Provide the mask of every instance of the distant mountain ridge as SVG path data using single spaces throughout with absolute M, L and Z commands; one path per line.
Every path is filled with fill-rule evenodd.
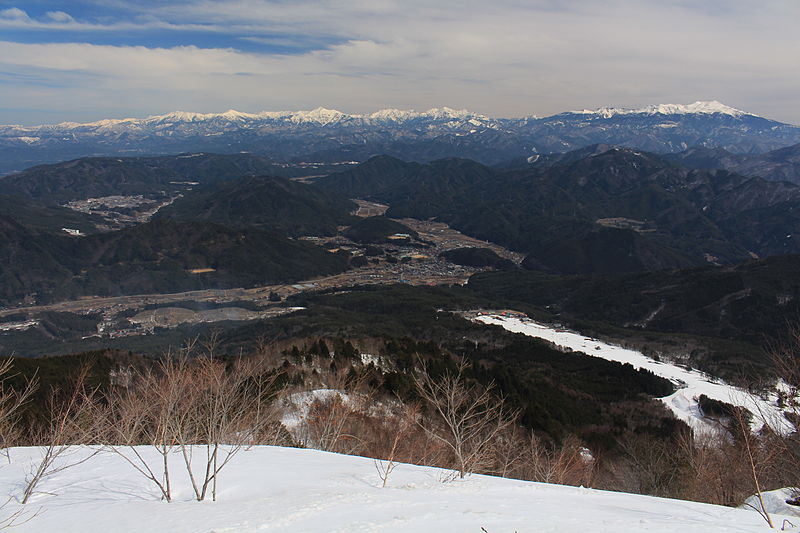
M 222 113 L 205 113 L 177 111 L 147 117 L 143 119 L 132 118 L 116 119 L 106 119 L 88 123 L 66 122 L 50 125 L 35 126 L 30 129 L 58 129 L 63 130 L 93 128 L 110 128 L 121 125 L 134 126 L 147 126 L 185 122 L 200 122 L 213 121 L 219 123 L 226 121 L 236 123 L 252 121 L 275 122 L 286 122 L 296 124 L 310 123 L 327 125 L 340 121 L 360 120 L 366 122 L 402 122 L 420 118 L 441 119 L 478 119 L 486 121 L 492 120 L 485 116 L 474 113 L 464 109 L 456 110 L 446 107 L 434 108 L 424 112 L 387 108 L 368 114 L 349 114 L 333 109 L 318 107 L 312 110 L 302 111 L 264 111 L 257 113 L 247 113 L 231 109 Z M 15 127 L 27 129 L 24 125 Z
M 408 122 L 421 119 L 442 120 L 466 120 L 475 126 L 490 124 L 494 122 L 541 119 L 533 115 L 519 119 L 509 118 L 492 118 L 464 109 L 457 110 L 448 107 L 434 108 L 421 112 L 391 108 L 387 108 L 366 114 L 349 114 L 333 109 L 318 107 L 312 110 L 284 111 L 264 111 L 256 113 L 241 112 L 233 109 L 220 113 L 207 113 L 175 111 L 160 115 L 154 115 L 141 119 L 136 118 L 108 119 L 85 123 L 71 122 L 34 126 L 0 125 L 0 128 L 16 128 L 21 131 L 112 129 L 116 126 L 140 127 L 187 122 L 191 123 L 208 122 L 224 123 L 269 122 L 300 124 L 308 123 L 330 125 L 339 122 L 357 122 L 378 124 Z M 717 101 L 699 101 L 688 105 L 676 104 L 659 104 L 636 108 L 603 107 L 593 110 L 569 111 L 546 118 L 567 114 L 590 115 L 598 115 L 608 118 L 617 115 L 646 115 L 721 114 L 739 117 L 745 115 L 757 117 L 756 115 L 725 105 Z M 26 142 L 34 142 L 31 138 Z
M 198 151 L 234 152 L 247 151 L 285 160 L 296 158 L 323 161 L 362 160 L 383 153 L 403 159 L 425 162 L 446 157 L 466 157 L 493 164 L 518 157 L 567 151 L 598 143 L 623 145 L 660 153 L 683 151 L 692 146 L 721 147 L 736 153 L 758 153 L 800 143 L 800 127 L 764 118 L 712 101 L 685 105 L 663 104 L 636 109 L 612 108 L 567 112 L 547 117 L 493 118 L 474 112 L 443 107 L 422 112 L 394 109 L 385 109 L 367 114 L 349 114 L 321 107 L 308 111 L 288 111 L 247 113 L 231 110 L 221 113 L 175 112 L 143 118 L 108 119 L 87 123 L 68 122 L 31 127 L 10 125 L 0 126 L 0 173 L 18 170 L 44 162 L 52 162 L 91 155 L 148 155 Z

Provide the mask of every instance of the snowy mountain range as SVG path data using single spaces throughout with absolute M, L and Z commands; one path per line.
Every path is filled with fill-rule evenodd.
M 10 138 L 13 133 L 26 133 L 30 135 L 41 135 L 47 132 L 95 132 L 99 134 L 112 131 L 156 130 L 187 124 L 197 127 L 208 125 L 221 130 L 266 125 L 297 126 L 301 125 L 320 126 L 333 126 L 340 125 L 369 127 L 394 126 L 403 124 L 429 122 L 432 129 L 488 127 L 493 128 L 549 120 L 531 116 L 521 119 L 495 119 L 463 109 L 457 110 L 448 107 L 434 108 L 424 112 L 387 108 L 368 114 L 349 114 L 333 109 L 319 107 L 306 111 L 264 111 L 257 113 L 246 113 L 231 109 L 222 113 L 203 113 L 179 111 L 143 118 L 106 119 L 87 123 L 65 122 L 56 124 L 27 127 L 16 125 L 0 125 L 0 130 L 4 137 Z M 699 102 L 687 105 L 671 104 L 652 105 L 636 109 L 605 107 L 593 110 L 570 111 L 556 116 L 575 115 L 592 115 L 606 119 L 621 115 L 725 115 L 733 117 L 758 116 L 724 105 L 717 101 Z M 29 144 L 37 141 L 34 137 L 26 136 L 24 141 Z
M 93 131 L 102 132 L 112 129 L 117 130 L 154 129 L 188 123 L 196 126 L 204 124 L 208 124 L 220 127 L 226 124 L 235 127 L 270 124 L 288 126 L 296 125 L 329 126 L 344 124 L 370 126 L 382 126 L 407 122 L 434 121 L 438 123 L 458 123 L 467 122 L 476 125 L 487 125 L 496 122 L 489 118 L 466 110 L 456 110 L 445 107 L 432 109 L 419 113 L 412 110 L 385 109 L 369 114 L 347 114 L 337 110 L 319 107 L 308 111 L 265 111 L 257 113 L 245 113 L 231 109 L 222 113 L 202 113 L 178 111 L 152 116 L 142 119 L 131 118 L 117 119 L 108 119 L 87 123 L 65 122 L 57 124 L 30 127 L 18 126 L 0 126 L 1 131 L 14 131 L 32 133 L 45 132 Z
M 349 114 L 321 107 L 308 111 L 271 111 L 248 113 L 231 110 L 221 113 L 174 112 L 142 118 L 107 119 L 88 123 L 67 122 L 40 126 L 0 125 L 0 174 L 38 164 L 93 155 L 113 155 L 162 154 L 189 151 L 233 152 L 248 151 L 282 160 L 293 159 L 322 161 L 363 160 L 382 152 L 404 159 L 425 161 L 443 157 L 467 157 L 491 164 L 538 153 L 564 152 L 596 143 L 624 145 L 656 152 L 678 152 L 694 146 L 725 149 L 735 153 L 758 153 L 800 143 L 800 127 L 769 120 L 713 101 L 685 105 L 664 104 L 632 109 L 606 107 L 594 110 L 571 111 L 547 117 L 493 118 L 473 112 L 442 107 L 422 112 L 386 108 L 369 114 Z
M 599 115 L 605 118 L 610 118 L 616 115 L 683 115 L 692 114 L 705 115 L 719 114 L 740 117 L 744 115 L 756 116 L 741 110 L 736 109 L 725 105 L 717 101 L 699 101 L 692 104 L 685 105 L 677 104 L 666 104 L 652 105 L 636 109 L 605 107 L 594 110 L 573 111 L 574 114 L 582 114 Z

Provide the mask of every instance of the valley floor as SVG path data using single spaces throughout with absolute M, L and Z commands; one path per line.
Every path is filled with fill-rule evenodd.
M 753 511 L 658 498 L 473 475 L 463 480 L 443 482 L 449 472 L 427 467 L 399 465 L 383 488 L 372 459 L 301 449 L 260 446 L 242 452 L 221 472 L 218 501 L 195 502 L 178 454 L 173 457 L 173 503 L 160 502 L 158 491 L 118 456 L 104 451 L 79 466 L 57 473 L 43 482 L 37 495 L 24 507 L 21 519 L 29 520 L 11 530 L 20 533 L 159 533 L 343 532 L 520 533 L 617 533 L 629 531 L 675 533 L 723 533 L 769 531 L 763 519 Z M 23 508 L 17 503 L 25 477 L 41 450 L 37 448 L 13 448 L 0 470 L 0 492 L 11 499 L 0 512 L 4 517 Z M 139 449 L 157 464 L 157 456 L 150 447 Z M 72 458 L 89 452 L 81 447 Z

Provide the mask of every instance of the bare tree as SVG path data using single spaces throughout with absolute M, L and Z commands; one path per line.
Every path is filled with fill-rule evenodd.
M 313 399 L 303 420 L 300 430 L 300 436 L 303 442 L 307 445 L 321 450 L 348 454 L 356 452 L 360 443 L 358 438 L 348 429 L 355 417 L 362 415 L 364 406 L 368 403 L 360 393 L 331 390 L 328 396 Z
M 369 374 L 358 374 L 349 364 L 339 368 L 323 367 L 318 375 L 320 379 L 319 387 L 325 387 L 320 390 L 302 392 L 289 398 L 289 406 L 300 412 L 300 425 L 295 429 L 295 434 L 299 441 L 307 446 L 326 451 L 349 454 L 363 452 L 365 443 L 362 437 L 356 435 L 370 417 L 369 410 L 373 405 L 375 392 L 364 386 Z M 306 395 L 310 396 L 311 401 L 305 407 Z
M 524 429 L 518 425 L 513 425 L 500 434 L 493 444 L 492 448 L 492 452 L 494 459 L 491 471 L 492 475 L 497 475 L 501 477 L 506 477 L 528 479 L 523 472 L 527 461 L 526 453 L 527 443 L 527 439 Z
M 170 457 L 177 454 L 181 457 L 197 500 L 203 500 L 210 494 L 215 501 L 219 473 L 243 448 L 257 442 L 272 419 L 267 407 L 275 393 L 276 372 L 267 371 L 255 362 L 237 361 L 230 365 L 210 357 L 190 359 L 183 354 L 163 358 L 155 368 L 138 374 L 133 387 L 113 390 L 107 397 L 106 422 L 108 448 L 122 457 L 138 472 L 153 483 L 167 502 L 172 500 L 172 472 L 170 468 Z M 140 445 L 149 445 L 157 451 L 159 459 L 155 462 L 142 452 Z
M 763 458 L 763 452 L 769 453 L 769 451 L 761 447 L 750 429 L 749 420 L 745 413 L 748 411 L 743 408 L 739 407 L 733 410 L 735 423 L 738 429 L 738 436 L 741 440 L 741 444 L 744 450 L 748 468 L 753 484 L 758 505 L 746 504 L 761 515 L 772 529 L 775 527 L 770 514 L 767 509 L 763 497 L 763 493 L 761 481 L 761 467 L 768 461 Z
M 153 483 L 167 502 L 172 501 L 169 458 L 176 449 L 179 436 L 187 430 L 183 428 L 189 424 L 187 406 L 191 403 L 194 387 L 189 374 L 189 360 L 183 356 L 163 358 L 155 369 L 148 369 L 136 374 L 131 387 L 113 389 L 107 393 L 104 412 L 107 448 L 121 457 L 138 472 Z M 159 459 L 156 463 L 142 453 L 141 445 L 149 445 L 157 451 Z
M 181 452 L 197 500 L 202 502 L 209 494 L 216 501 L 219 473 L 242 449 L 255 443 L 272 419 L 266 408 L 275 395 L 275 384 L 278 374 L 261 368 L 256 362 L 239 359 L 228 368 L 224 363 L 207 358 L 202 358 L 194 361 L 192 379 L 193 390 L 187 417 L 191 424 L 181 424 L 182 429 L 188 428 L 188 433 L 178 434 Z M 201 450 L 200 477 L 195 473 L 196 449 Z
M 38 388 L 38 381 L 35 376 L 24 380 L 24 385 L 20 388 L 11 387 L 8 380 L 16 376 L 11 373 L 13 365 L 13 359 L 7 358 L 0 363 L 0 447 L 7 460 L 11 461 L 9 450 L 18 440 L 20 432 L 19 428 L 22 411 Z M 27 522 L 36 515 L 29 515 L 20 509 L 0 518 L 0 529 L 5 529 Z M 1 511 L 11 502 L 11 498 L 0 505 Z
M 664 497 L 674 497 L 676 489 L 682 482 L 682 458 L 680 454 L 681 450 L 674 442 L 642 433 L 634 435 L 630 434 L 625 435 L 617 442 L 622 455 L 621 460 L 615 469 L 623 484 L 621 488 L 625 491 Z
M 570 435 L 559 445 L 546 443 L 543 439 L 531 432 L 525 447 L 522 465 L 525 479 L 548 483 L 572 485 L 588 485 L 591 479 L 594 461 L 577 437 Z
M 9 375 L 13 366 L 13 360 L 9 358 L 0 363 L 0 447 L 8 458 L 7 451 L 9 447 L 14 445 L 19 435 L 19 422 L 22 409 L 27 403 L 38 388 L 38 381 L 35 376 L 25 380 L 24 386 L 20 388 L 12 388 L 7 381 L 16 375 Z
M 207 337 L 201 343 L 203 349 L 206 357 L 212 360 L 215 358 L 218 349 L 221 343 L 221 330 L 218 328 L 214 328 Z
M 737 506 L 752 493 L 751 485 L 748 481 L 750 475 L 743 459 L 744 454 L 741 446 L 730 438 L 727 432 L 721 432 L 717 435 L 706 432 L 697 434 L 687 431 L 681 433 L 677 445 L 679 453 L 686 466 L 682 497 L 690 500 L 729 506 Z
M 800 324 L 790 327 L 788 340 L 780 344 L 776 344 L 769 347 L 769 352 L 778 377 L 777 390 L 777 403 L 794 427 L 794 431 L 775 432 L 771 436 L 769 444 L 779 449 L 778 453 L 779 461 L 778 466 L 783 474 L 782 482 L 793 488 L 793 495 L 796 500 L 800 498 Z
M 507 410 L 502 399 L 496 395 L 493 384 L 483 387 L 466 379 L 465 372 L 470 364 L 463 358 L 458 364 L 454 372 L 448 371 L 441 377 L 435 378 L 429 374 L 425 365 L 414 377 L 417 392 L 430 408 L 433 415 L 434 423 L 426 423 L 422 426 L 432 437 L 441 441 L 452 452 L 459 477 L 463 478 L 467 473 L 474 472 L 488 466 L 491 461 L 491 448 L 494 441 L 516 419 L 516 413 L 512 413 Z
M 753 389 L 762 391 L 762 399 L 774 399 L 778 409 L 774 409 L 757 400 L 753 394 L 745 397 L 737 404 L 748 406 L 733 408 L 731 416 L 731 431 L 741 452 L 739 460 L 752 484 L 750 490 L 755 490 L 754 497 L 755 503 L 746 503 L 763 517 L 770 527 L 776 527 L 764 503 L 763 492 L 766 488 L 791 487 L 795 499 L 800 493 L 800 414 L 800 324 L 791 324 L 789 328 L 787 338 L 782 341 L 768 344 L 767 351 L 771 358 L 777 379 L 773 386 L 765 387 L 763 383 Z M 762 427 L 758 432 L 754 432 L 750 423 L 751 415 Z
M 396 467 L 397 463 L 397 458 L 402 441 L 405 440 L 412 428 L 416 427 L 416 424 L 419 417 L 419 407 L 413 403 L 407 405 L 403 405 L 401 414 L 397 417 L 386 418 L 384 423 L 391 424 L 394 428 L 393 434 L 390 440 L 390 445 L 384 458 L 378 458 L 374 460 L 374 464 L 379 477 L 382 483 L 382 487 L 386 487 L 390 476 Z
M 71 390 L 65 394 L 57 390 L 52 391 L 48 401 L 50 417 L 49 424 L 34 441 L 41 442 L 42 456 L 27 478 L 21 502 L 26 504 L 44 479 L 59 472 L 83 463 L 98 453 L 100 448 L 86 451 L 77 446 L 96 442 L 100 431 L 98 420 L 94 417 L 98 393 L 97 388 L 88 388 L 87 383 L 89 368 L 84 366 L 77 376 Z

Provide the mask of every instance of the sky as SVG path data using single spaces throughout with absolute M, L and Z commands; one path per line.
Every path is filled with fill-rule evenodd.
M 424 110 L 444 106 L 467 109 L 493 117 L 544 116 L 568 110 L 716 100 L 745 111 L 800 125 L 800 3 L 796 0 L 491 0 L 121 0 L 0 0 L 0 124 L 33 124 L 148 116 L 172 111 L 221 112 L 231 109 L 247 112 L 311 109 L 321 106 L 349 113 L 366 113 L 385 108 Z

